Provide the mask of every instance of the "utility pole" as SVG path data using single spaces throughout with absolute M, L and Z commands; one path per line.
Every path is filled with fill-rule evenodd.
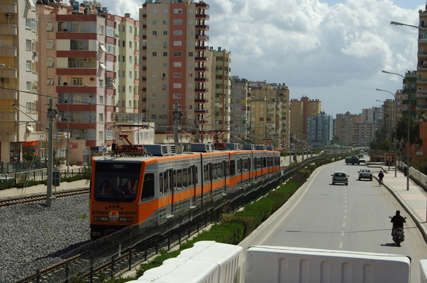
M 55 118 L 57 114 L 57 110 L 52 108 L 53 106 L 53 99 L 49 97 L 49 104 L 48 115 L 47 113 L 49 123 L 48 146 L 48 170 L 47 187 L 46 206 L 50 208 L 51 207 L 52 191 L 53 169 L 53 118 Z
M 181 109 L 180 111 L 180 106 L 178 102 L 175 102 L 175 110 L 173 111 L 174 127 L 174 139 L 175 147 L 177 148 L 179 141 L 178 133 L 179 121 L 181 120 L 182 116 L 183 115 Z

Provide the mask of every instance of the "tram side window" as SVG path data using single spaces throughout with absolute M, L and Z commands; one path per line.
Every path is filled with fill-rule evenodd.
M 146 173 L 144 177 L 144 181 L 143 185 L 142 192 L 141 200 L 143 200 L 154 197 L 154 174 L 152 173 Z
M 192 180 L 192 167 L 190 167 L 186 170 L 188 171 L 187 178 L 187 184 L 190 188 L 193 184 Z
M 251 171 L 251 166 L 252 168 L 251 164 L 251 160 L 252 159 L 248 158 L 248 171 Z
M 163 173 L 159 173 L 159 191 L 160 195 L 163 195 L 164 193 L 164 184 Z
M 235 176 L 236 172 L 235 167 L 236 165 L 234 160 L 230 161 L 230 176 Z
M 263 157 L 263 168 L 266 168 L 267 166 L 267 161 L 266 157 Z
M 177 170 L 176 171 L 176 188 L 177 190 L 181 190 L 182 188 L 182 173 L 181 169 Z
M 217 179 L 218 177 L 217 171 L 218 167 L 218 164 L 213 164 L 213 179 Z
M 244 159 L 242 160 L 243 166 L 243 171 L 246 172 L 248 171 L 248 159 Z
M 187 177 L 187 169 L 185 169 L 187 168 L 183 169 L 183 176 L 182 174 L 183 186 L 184 188 L 188 186 Z

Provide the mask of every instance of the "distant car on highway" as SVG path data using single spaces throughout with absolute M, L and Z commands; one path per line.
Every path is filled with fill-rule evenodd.
M 371 182 L 373 178 L 373 176 L 372 171 L 368 168 L 364 168 L 366 169 L 362 169 L 358 171 L 359 177 L 358 175 L 358 180 L 360 180 L 364 178 L 366 179 L 370 179 Z
M 332 177 L 332 185 L 336 184 L 337 183 L 342 183 L 346 185 L 348 185 L 348 179 L 349 175 L 345 172 L 341 171 L 336 171 L 331 175 Z

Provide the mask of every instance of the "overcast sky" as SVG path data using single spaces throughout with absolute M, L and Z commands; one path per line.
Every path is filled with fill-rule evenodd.
M 394 92 L 402 87 L 402 77 L 382 73 L 381 69 L 404 75 L 407 70 L 416 70 L 417 58 L 417 28 L 390 25 L 390 20 L 418 26 L 418 10 L 425 10 L 425 1 L 417 0 L 252 0 L 205 0 L 210 6 L 208 13 L 210 17 L 208 34 L 210 38 L 209 45 L 215 48 L 220 47 L 232 53 L 232 74 L 250 80 L 266 81 L 270 83 L 284 83 L 289 87 L 291 98 L 299 99 L 304 96 L 321 101 L 322 111 L 334 116 L 349 111 L 353 114 L 360 114 L 362 109 L 382 105 L 375 100 L 394 99 L 391 94 L 374 90 L 378 88 Z M 136 19 L 143 2 L 131 0 L 101 0 L 101 5 L 108 7 L 109 13 L 120 15 L 129 13 Z

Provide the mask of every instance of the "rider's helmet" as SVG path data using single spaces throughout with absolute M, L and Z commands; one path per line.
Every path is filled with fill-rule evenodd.
M 396 215 L 400 215 L 400 210 L 397 210 L 396 213 Z

